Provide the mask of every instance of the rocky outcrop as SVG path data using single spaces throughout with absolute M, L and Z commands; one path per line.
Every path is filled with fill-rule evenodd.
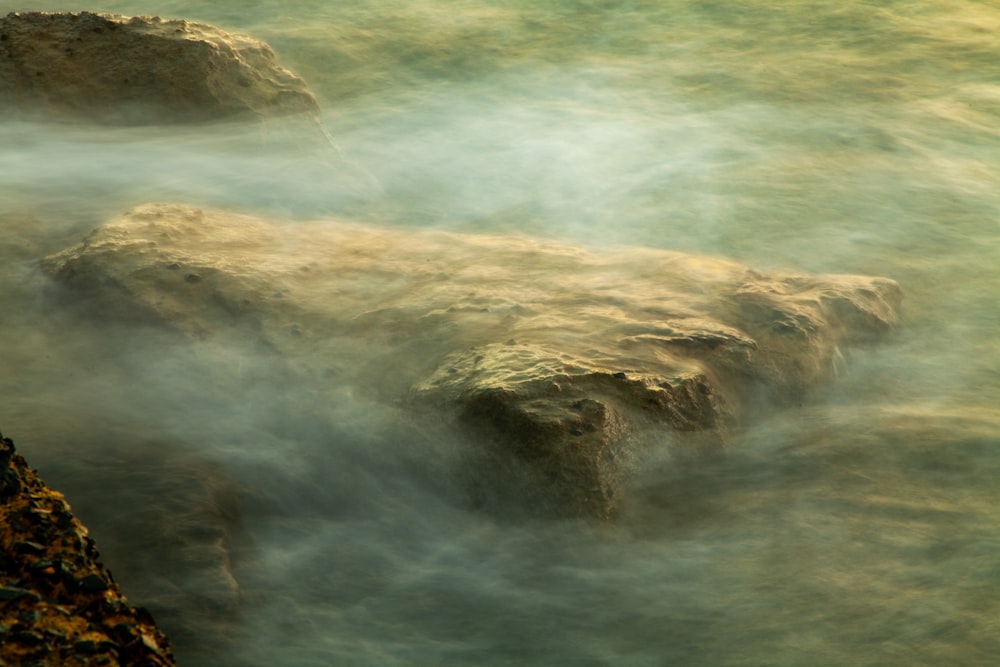
M 236 577 L 236 554 L 253 554 L 253 547 L 242 527 L 241 507 L 250 501 L 219 463 L 200 455 L 206 444 L 200 441 L 191 446 L 166 436 L 157 425 L 148 421 L 120 423 L 103 417 L 95 424 L 91 413 L 77 414 L 64 408 L 56 418 L 40 424 L 19 418 L 18 427 L 22 448 L 32 464 L 41 470 L 47 483 L 62 492 L 72 503 L 74 514 L 85 524 L 101 548 L 104 563 L 112 570 L 127 597 L 152 611 L 160 628 L 167 632 L 180 662 L 185 652 L 215 651 L 208 637 L 230 633 L 242 607 L 241 589 Z
M 41 111 L 57 117 L 81 118 L 106 123 L 147 124 L 204 121 L 243 115 L 267 116 L 318 111 L 316 99 L 301 79 L 276 64 L 273 51 L 264 43 L 243 35 L 232 34 L 206 24 L 155 17 L 127 17 L 110 14 L 19 12 L 0 18 L 0 106 L 9 113 L 16 111 L 36 116 Z
M 874 277 L 760 273 L 733 261 L 651 249 L 629 249 L 601 253 L 523 238 L 372 228 L 334 221 L 278 224 L 246 216 L 170 205 L 147 205 L 103 225 L 81 243 L 43 261 L 45 270 L 81 298 L 91 294 L 102 312 L 170 326 L 194 338 L 236 334 L 281 354 L 304 380 L 318 387 L 344 383 L 458 429 L 470 440 L 469 493 L 475 505 L 519 504 L 545 514 L 612 515 L 622 500 L 636 455 L 656 447 L 685 453 L 717 450 L 749 410 L 795 400 L 836 373 L 844 358 L 839 348 L 883 334 L 893 323 L 903 293 L 894 281 Z
M 14 449 L 13 443 L 0 435 L 0 664 L 68 666 L 106 664 L 162 666 L 175 664 L 168 641 L 144 609 L 130 606 L 107 569 L 102 565 L 95 545 L 61 494 L 47 487 Z

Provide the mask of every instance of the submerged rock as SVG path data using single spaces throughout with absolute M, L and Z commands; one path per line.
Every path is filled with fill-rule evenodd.
M 110 573 L 101 563 L 96 547 L 61 494 L 48 488 L 15 450 L 12 442 L 0 435 L 0 664 L 11 665 L 31 664 L 68 666 L 101 664 L 165 666 L 175 664 L 168 641 L 146 610 L 130 606 Z
M 468 475 L 471 501 L 489 507 L 514 501 L 542 514 L 610 516 L 622 501 L 637 454 L 656 446 L 701 453 L 719 448 L 749 408 L 794 400 L 835 373 L 843 346 L 883 334 L 893 323 L 903 293 L 894 281 L 875 277 L 760 273 L 733 261 L 660 250 L 634 248 L 601 253 L 523 238 L 375 228 L 334 221 L 278 224 L 247 216 L 171 205 L 146 205 L 101 226 L 79 244 L 46 259 L 42 266 L 57 280 L 97 297 L 102 312 L 170 326 L 195 338 L 236 334 L 275 351 L 316 387 L 335 382 L 363 388 L 373 396 L 457 428 L 471 442 Z
M 198 22 L 147 17 L 126 17 L 113 14 L 18 12 L 0 18 L 0 105 L 9 109 L 111 123 L 148 124 L 212 120 L 247 114 L 263 116 L 319 111 L 316 99 L 301 79 L 276 64 L 273 51 L 263 42 Z

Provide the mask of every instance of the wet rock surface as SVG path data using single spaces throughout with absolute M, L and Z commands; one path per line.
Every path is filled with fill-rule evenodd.
M 733 261 L 651 249 L 598 252 L 524 238 L 375 228 L 335 221 L 275 223 L 247 216 L 174 205 L 146 205 L 100 227 L 79 244 L 44 260 L 44 270 L 72 290 L 73 299 L 103 313 L 171 327 L 194 339 L 233 334 L 281 357 L 306 381 L 316 386 L 355 385 L 379 400 L 401 406 L 429 422 L 449 425 L 468 439 L 467 500 L 486 508 L 516 503 L 543 515 L 612 516 L 625 496 L 631 470 L 651 447 L 708 455 L 726 445 L 729 432 L 761 407 L 793 403 L 835 375 L 845 359 L 841 347 L 878 338 L 893 325 L 903 293 L 894 281 L 877 277 L 758 272 Z
M 62 423 L 39 425 L 21 422 L 17 430 L 22 452 L 45 474 L 45 480 L 72 501 L 74 514 L 86 525 L 92 538 L 100 545 L 104 564 L 113 571 L 127 597 L 153 611 L 159 627 L 168 633 L 177 658 L 183 662 L 185 651 L 192 651 L 196 641 L 228 631 L 238 613 L 242 593 L 235 570 L 235 553 L 252 554 L 253 547 L 244 537 L 235 484 L 215 463 L 197 455 L 197 449 L 153 433 L 153 426 L 128 423 L 88 423 L 87 415 L 65 415 Z M 85 441 L 76 434 L 86 431 Z
M 301 79 L 276 64 L 273 51 L 264 43 L 246 36 L 228 33 L 214 26 L 185 20 L 165 20 L 158 17 L 128 17 L 87 12 L 71 13 L 15 12 L 0 18 L 0 107 L 13 111 L 109 123 L 144 124 L 205 121 L 240 116 L 267 116 L 318 111 L 317 101 Z
M 9 665 L 174 665 L 174 661 L 168 641 L 146 610 L 130 606 L 109 571 L 101 563 L 96 546 L 61 494 L 48 488 L 14 448 L 11 440 L 0 437 L 0 620 L 0 664 Z

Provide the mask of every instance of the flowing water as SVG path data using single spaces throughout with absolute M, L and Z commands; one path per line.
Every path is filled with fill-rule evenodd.
M 661 0 L 651 1 L 408 0 L 93 2 L 84 9 L 201 20 L 266 40 L 318 95 L 332 146 L 313 123 L 296 120 L 159 128 L 89 127 L 0 119 L 0 274 L 3 280 L 0 426 L 52 486 L 65 491 L 133 603 L 148 607 L 175 643 L 180 665 L 989 665 L 1000 651 L 1000 6 L 971 0 Z M 344 218 L 377 225 L 531 234 L 591 247 L 637 245 L 727 256 L 757 267 L 888 276 L 907 292 L 902 322 L 887 342 L 849 352 L 845 369 L 825 393 L 747 424 L 720 462 L 638 476 L 636 500 L 615 525 L 485 517 L 449 501 L 438 485 L 450 453 L 354 386 L 318 393 L 279 362 L 237 344 L 194 342 L 60 306 L 38 266 L 39 258 L 68 246 L 106 219 L 149 200 L 205 205 L 283 219 Z M 79 10 L 78 4 L 0 2 L 0 10 Z

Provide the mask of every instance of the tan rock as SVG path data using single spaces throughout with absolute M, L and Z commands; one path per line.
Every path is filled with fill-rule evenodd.
M 276 64 L 273 51 L 263 42 L 197 22 L 146 17 L 126 17 L 113 14 L 18 12 L 0 18 L 0 105 L 9 112 L 20 111 L 33 116 L 42 111 L 58 117 L 79 118 L 108 123 L 147 124 L 214 120 L 240 115 L 268 116 L 318 111 L 317 101 L 301 79 Z
M 539 513 L 609 516 L 622 500 L 635 454 L 655 445 L 711 450 L 725 443 L 727 432 L 740 423 L 746 408 L 792 400 L 834 375 L 843 358 L 839 348 L 887 331 L 903 295 L 896 282 L 878 277 L 759 273 L 733 261 L 660 250 L 630 248 L 600 253 L 526 238 L 363 227 L 338 221 L 278 224 L 247 216 L 168 205 L 147 205 L 103 225 L 79 244 L 45 260 L 44 269 L 60 281 L 98 296 L 104 311 L 161 322 L 196 338 L 237 332 L 276 351 L 318 388 L 333 382 L 366 388 L 375 397 L 457 426 L 475 445 L 469 467 L 472 501 L 490 507 L 513 499 Z

